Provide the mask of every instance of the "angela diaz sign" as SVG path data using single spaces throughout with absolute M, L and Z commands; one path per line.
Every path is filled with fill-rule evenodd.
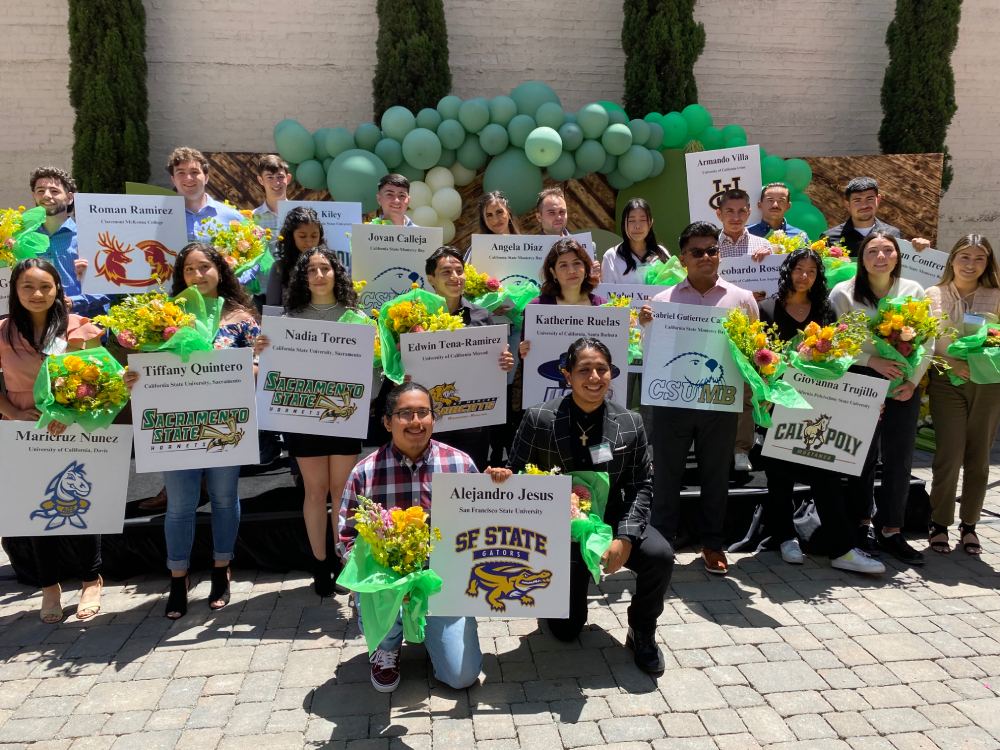
M 376 328 L 372 326 L 282 317 L 263 318 L 262 333 L 272 343 L 260 356 L 256 391 L 259 429 L 306 434 L 362 438 L 366 436 L 373 379 L 372 361 Z
M 495 485 L 488 476 L 481 474 L 434 474 L 433 479 L 431 512 L 433 524 L 441 530 L 442 538 L 431 554 L 430 566 L 443 580 L 443 590 L 429 600 L 430 615 L 452 616 L 564 618 L 568 616 L 569 600 L 570 503 L 571 483 L 569 476 L 514 475 L 502 485 Z
M 194 352 L 185 364 L 177 355 L 166 353 L 134 354 L 129 356 L 129 369 L 141 375 L 132 392 L 136 471 L 140 473 L 181 469 L 253 464 L 259 461 L 252 352 L 249 348 Z

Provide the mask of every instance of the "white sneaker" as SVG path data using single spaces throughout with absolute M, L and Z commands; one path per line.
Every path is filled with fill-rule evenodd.
M 747 454 L 743 453 L 737 453 L 734 457 L 736 471 L 745 471 L 747 472 L 752 471 L 752 465 Z
M 864 552 L 854 547 L 854 549 L 842 556 L 831 560 L 832 567 L 839 569 L 862 573 L 876 574 L 885 572 L 885 567 L 883 563 Z
M 780 548 L 781 556 L 784 562 L 792 564 L 802 564 L 804 560 L 803 554 L 798 540 L 794 538 L 781 543 Z

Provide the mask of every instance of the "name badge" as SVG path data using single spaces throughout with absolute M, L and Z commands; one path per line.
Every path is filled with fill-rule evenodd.
M 612 449 L 610 443 L 606 441 L 597 445 L 589 447 L 592 463 L 596 465 L 609 462 L 612 458 Z
M 978 327 L 985 325 L 986 321 L 985 316 L 969 313 L 964 313 L 964 323 Z

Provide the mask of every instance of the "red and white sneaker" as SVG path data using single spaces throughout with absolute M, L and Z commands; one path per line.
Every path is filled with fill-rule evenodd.
M 378 649 L 370 656 L 371 670 L 371 682 L 375 689 L 382 693 L 390 693 L 396 689 L 400 681 L 400 673 L 398 664 L 399 650 L 393 651 Z

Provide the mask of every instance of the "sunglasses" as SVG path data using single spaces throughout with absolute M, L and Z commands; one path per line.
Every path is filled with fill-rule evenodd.
M 699 259 L 705 256 L 714 257 L 719 254 L 719 247 L 716 245 L 707 248 L 686 250 L 685 252 L 695 259 Z

